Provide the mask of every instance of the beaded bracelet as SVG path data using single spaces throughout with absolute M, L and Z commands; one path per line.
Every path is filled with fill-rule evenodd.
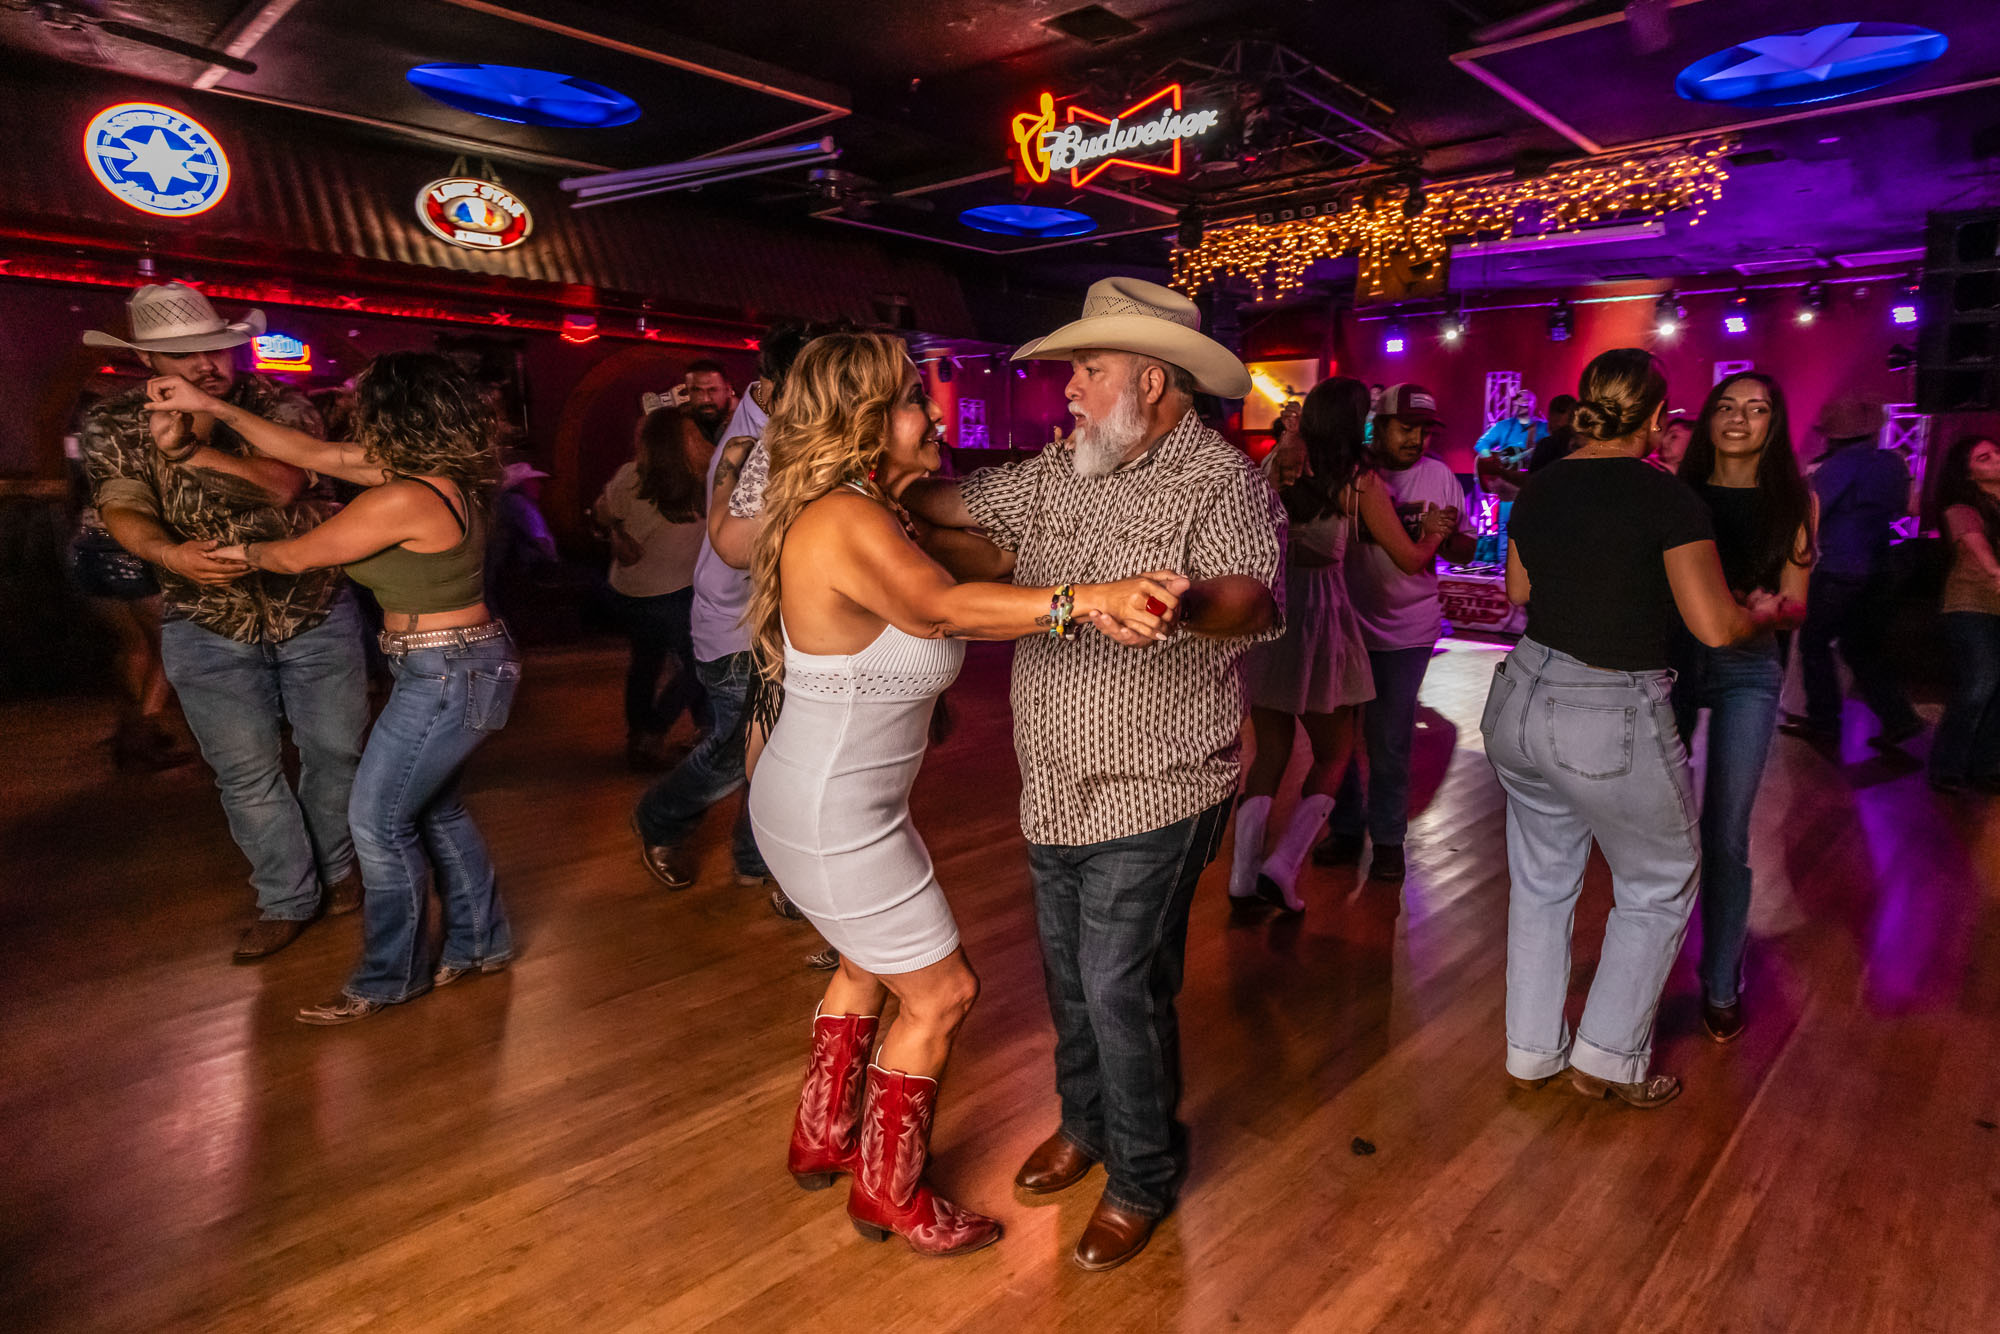
M 1051 638 L 1059 639 L 1069 637 L 1076 630 L 1073 623 L 1074 605 L 1073 585 L 1063 584 L 1056 589 L 1050 601 L 1050 623 L 1048 633 Z

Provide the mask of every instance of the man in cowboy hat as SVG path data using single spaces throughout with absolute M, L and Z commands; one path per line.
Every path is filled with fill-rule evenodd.
M 250 862 L 260 918 L 245 931 L 233 956 L 240 962 L 266 957 L 295 940 L 329 895 L 331 911 L 349 911 L 361 902 L 346 811 L 368 716 L 360 618 L 337 569 L 286 577 L 252 570 L 214 555 L 221 546 L 293 536 L 321 522 L 327 508 L 304 472 L 258 453 L 211 417 L 146 413 L 143 388 L 98 403 L 87 415 L 82 442 L 86 470 L 105 526 L 124 548 L 157 567 L 164 594 L 163 661 L 191 729 L 217 779 L 233 838 Z M 177 376 L 254 414 L 318 434 L 320 419 L 303 396 L 264 377 L 238 373 L 232 351 L 266 328 L 261 310 L 226 323 L 201 293 L 178 282 L 137 288 L 128 304 L 132 338 L 88 332 L 87 345 L 132 350 L 153 376 Z M 280 723 L 288 723 L 302 762 L 296 794 L 286 781 L 280 743 Z
M 1074 370 L 1066 394 L 1077 427 L 1068 441 L 1024 462 L 910 489 L 908 506 L 938 526 L 982 529 L 1026 583 L 1102 580 L 1144 570 L 1175 570 L 1188 581 L 1176 612 L 1183 634 L 1135 653 L 1098 635 L 1023 640 L 1015 648 L 1012 699 L 1038 925 L 1054 1028 L 1061 1127 L 1031 1155 L 1015 1181 L 1029 1193 L 1053 1193 L 1078 1182 L 1098 1160 L 1106 1164 L 1107 1186 L 1073 1256 L 1084 1269 L 1107 1269 L 1137 1254 L 1173 1204 L 1186 1168 L 1185 1132 L 1175 1117 L 1181 1090 L 1177 1009 L 1189 910 L 1197 879 L 1220 845 L 1239 776 L 1240 658 L 1252 642 L 1282 632 L 1279 571 L 1285 519 L 1277 495 L 1246 456 L 1200 422 L 1192 407 L 1195 392 L 1240 399 L 1252 384 L 1236 356 L 1201 332 L 1195 304 L 1167 287 L 1120 277 L 1091 286 L 1081 319 L 1020 349 L 1014 357 L 1069 360 Z

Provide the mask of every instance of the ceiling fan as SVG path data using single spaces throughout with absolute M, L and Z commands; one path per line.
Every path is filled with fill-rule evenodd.
M 54 46 L 66 57 L 79 62 L 98 65 L 115 64 L 98 38 L 98 34 L 164 51 L 245 75 L 256 73 L 257 64 L 231 54 L 117 19 L 104 17 L 95 6 L 51 0 L 20 4 L 19 0 L 3 0 L 0 7 L 33 16 Z

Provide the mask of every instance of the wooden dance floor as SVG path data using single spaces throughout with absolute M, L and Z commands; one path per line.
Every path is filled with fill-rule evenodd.
M 800 966 L 817 938 L 730 881 L 724 845 L 733 802 L 710 816 L 701 885 L 668 894 L 638 864 L 626 819 L 643 780 L 623 771 L 616 648 L 531 656 L 513 724 L 476 759 L 472 803 L 490 837 L 520 947 L 517 964 L 347 1029 L 306 1029 L 291 1013 L 335 993 L 358 948 L 358 918 L 331 919 L 261 967 L 227 961 L 252 900 L 205 771 L 114 776 L 106 707 L 66 700 L 0 707 L 0 1329 L 83 1331 L 742 1331 L 1994 1330 L 2000 1318 L 2000 807 L 1935 798 L 1914 762 L 1874 757 L 1852 732 L 1844 769 L 1781 737 L 1758 811 L 1749 1032 L 1727 1049 L 1699 1035 L 1690 943 L 1661 1009 L 1658 1066 L 1687 1080 L 1681 1100 L 1654 1114 L 1511 1086 L 1501 1068 L 1506 881 L 1502 804 L 1475 728 L 1495 648 L 1455 643 L 1435 661 L 1424 692 L 1410 879 L 1404 895 L 1316 869 L 1303 922 L 1231 928 L 1218 863 L 1195 904 L 1183 1014 L 1194 1169 L 1180 1209 L 1137 1262 L 1095 1277 L 1068 1263 L 1103 1176 L 1047 1203 L 1014 1197 L 1011 1173 L 1055 1122 L 1048 1027 L 1016 808 L 1003 649 L 979 648 L 953 697 L 959 730 L 926 764 L 915 806 L 985 987 L 946 1083 L 935 1141 L 935 1180 L 1008 1227 L 1000 1245 L 970 1258 L 929 1262 L 854 1234 L 838 1191 L 800 1193 L 782 1163 L 820 975 Z M 1587 981 L 1608 896 L 1600 867 L 1585 898 L 1576 981 Z

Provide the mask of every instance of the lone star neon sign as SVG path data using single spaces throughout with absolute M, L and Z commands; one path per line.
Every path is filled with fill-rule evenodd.
M 1181 85 L 1175 82 L 1109 117 L 1072 104 L 1064 108 L 1067 123 L 1059 126 L 1052 93 L 1042 92 L 1035 110 L 1015 115 L 1010 126 L 1025 172 L 1036 184 L 1047 183 L 1055 172 L 1069 171 L 1071 188 L 1080 188 L 1114 165 L 1165 175 L 1181 174 L 1183 141 L 1207 133 L 1219 123 L 1219 112 L 1212 110 L 1183 111 Z M 1158 149 L 1168 152 L 1166 161 L 1140 161 L 1123 154 Z M 1091 126 L 1105 127 L 1092 134 Z
M 1937 60 L 1948 50 L 1949 39 L 1934 30 L 1907 24 L 1882 22 L 1843 22 L 1781 33 L 1740 43 L 1687 66 L 1676 78 L 1676 92 L 1685 99 L 1760 107 L 1788 106 L 1832 100 L 1882 86 Z

